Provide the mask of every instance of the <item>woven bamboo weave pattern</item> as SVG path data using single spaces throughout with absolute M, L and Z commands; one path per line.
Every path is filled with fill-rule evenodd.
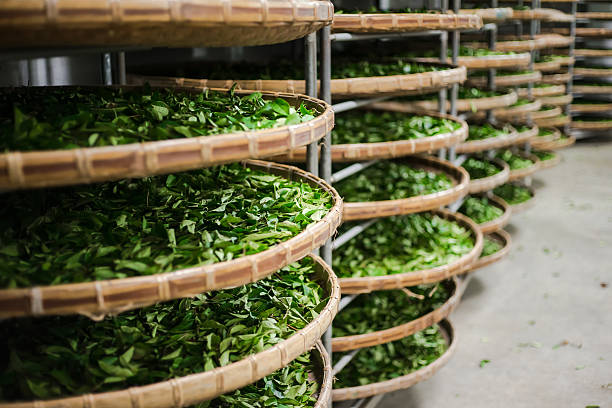
M 386 13 L 372 14 L 365 13 L 361 14 L 336 14 L 333 19 L 332 32 L 374 33 L 395 32 L 415 32 L 429 30 L 450 30 L 477 29 L 482 27 L 483 23 L 481 17 L 474 15 L 463 15 L 432 13 Z

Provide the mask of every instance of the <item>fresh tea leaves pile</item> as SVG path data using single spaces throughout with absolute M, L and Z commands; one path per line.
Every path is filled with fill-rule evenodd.
M 233 164 L 173 175 L 61 189 L 18 192 L 0 195 L 0 287 L 9 288 L 91 281 L 161 273 L 187 267 L 224 261 L 263 251 L 298 234 L 310 224 L 323 218 L 332 206 L 332 196 L 306 184 Z
M 474 246 L 474 238 L 471 231 L 454 222 L 430 213 L 421 213 L 412 215 L 383 218 L 365 230 L 358 240 L 352 240 L 335 251 L 333 259 L 333 269 L 340 278 L 378 276 L 419 271 L 451 263 L 471 251 Z M 353 225 L 347 224 L 342 229 L 348 229 Z
M 308 353 L 299 357 L 287 366 L 253 384 L 249 385 L 230 394 L 226 394 L 212 400 L 198 404 L 193 408 L 232 408 L 237 407 L 260 408 L 289 408 L 314 407 L 316 400 L 315 395 L 319 389 L 319 384 L 308 375 L 316 369 L 311 361 L 311 357 Z
M 399 160 L 394 161 L 381 161 L 353 176 L 334 185 L 336 189 L 346 202 L 359 202 L 376 201 L 400 199 L 429 194 L 452 188 L 452 182 L 447 175 L 412 167 Z
M 473 157 L 469 157 L 462 165 L 463 168 L 467 170 L 470 176 L 470 179 L 479 179 L 493 176 L 503 170 L 493 163 L 489 161 L 484 159 L 480 159 Z
M 461 206 L 458 211 L 470 218 L 477 223 L 480 224 L 488 222 L 500 217 L 503 215 L 503 210 L 494 204 L 490 203 L 488 198 L 484 196 L 469 196 Z
M 440 307 L 447 301 L 451 294 L 444 282 L 428 285 L 421 285 L 408 288 L 409 292 L 401 290 L 379 291 L 361 295 L 354 300 L 333 320 L 333 336 L 337 337 L 364 334 L 387 329 L 407 323 L 427 314 Z
M 318 113 L 308 109 L 303 104 L 296 109 L 283 99 L 265 100 L 260 92 L 241 97 L 232 90 L 228 93 L 209 92 L 191 93 L 185 91 L 165 89 L 152 89 L 146 86 L 139 88 L 43 88 L 31 87 L 14 89 L 0 93 L 0 151 L 20 150 L 65 149 L 84 147 L 116 145 L 181 138 L 185 138 L 252 130 L 266 129 L 301 123 L 313 119 Z
M 193 298 L 164 303 L 125 313 L 96 322 L 81 316 L 53 317 L 6 320 L 0 323 L 0 345 L 5 354 L 0 364 L 0 400 L 9 401 L 59 397 L 114 390 L 153 383 L 213 369 L 242 359 L 249 355 L 262 351 L 286 339 L 312 321 L 327 303 L 321 286 L 310 278 L 314 270 L 314 260 L 306 258 L 285 268 L 270 277 L 238 288 L 202 294 Z
M 353 111 L 339 115 L 335 119 L 335 125 L 332 135 L 332 143 L 338 144 L 372 143 L 413 139 L 418 139 L 452 132 L 460 128 L 461 124 L 452 120 L 428 116 L 411 115 L 397 112 L 367 111 Z
M 508 163 L 510 170 L 516 170 L 530 167 L 534 165 L 534 163 L 532 160 L 524 158 L 523 157 L 513 153 L 510 149 L 506 149 L 498 152 L 496 157 Z
M 427 366 L 439 358 L 447 350 L 447 344 L 438 326 L 434 325 L 420 332 L 400 340 L 360 350 L 346 367 L 335 376 L 334 388 L 341 388 L 357 386 L 380 382 L 403 376 Z M 343 353 L 335 353 L 333 358 L 336 362 L 342 357 Z
M 493 254 L 497 252 L 502 249 L 502 245 L 496 240 L 489 237 L 489 236 L 485 235 L 484 237 L 483 244 L 483 249 L 481 253 L 480 258 L 488 256 Z
M 513 205 L 519 204 L 527 201 L 531 199 L 532 195 L 528 188 L 516 184 L 510 183 L 505 184 L 497 187 L 493 190 L 494 194 L 500 197 L 505 200 L 508 204 Z
M 476 125 L 470 124 L 469 129 L 469 133 L 467 141 L 481 140 L 498 137 L 508 136 L 509 132 L 507 128 L 498 129 L 487 123 L 483 125 Z

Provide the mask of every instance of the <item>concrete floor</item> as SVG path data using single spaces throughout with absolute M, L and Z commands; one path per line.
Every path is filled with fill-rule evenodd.
M 429 380 L 410 389 L 389 394 L 379 406 L 387 408 L 520 407 L 612 407 L 612 139 L 585 141 L 561 152 L 565 161 L 558 166 L 535 174 L 533 184 L 537 189 L 537 206 L 513 217 L 507 229 L 514 241 L 513 249 L 507 258 L 477 272 L 466 291 L 463 301 L 451 317 L 458 335 L 458 350 L 448 365 Z M 481 360 L 491 360 L 484 367 L 480 367 Z

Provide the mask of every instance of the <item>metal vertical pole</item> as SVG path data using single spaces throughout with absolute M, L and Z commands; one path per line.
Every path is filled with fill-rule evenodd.
M 118 81 L 120 85 L 125 85 L 127 82 L 126 71 L 126 67 L 125 52 L 122 51 L 117 53 L 117 63 L 118 77 Z
M 460 42 L 460 32 L 456 30 L 452 32 L 452 64 L 457 65 L 458 61 L 459 50 Z M 452 84 L 451 93 L 451 101 L 450 105 L 451 115 L 456 116 L 457 114 L 457 104 L 459 84 Z M 450 146 L 448 158 L 452 163 L 456 158 L 456 150 L 455 146 Z M 453 10 L 455 14 L 459 14 L 461 0 L 453 0 Z
M 317 50 L 317 46 L 316 42 L 317 36 L 316 32 L 310 34 L 305 37 L 305 70 L 306 92 L 308 96 L 317 97 L 317 58 L 316 54 Z M 307 146 L 307 170 L 313 174 L 318 176 L 318 144 L 316 141 Z
M 574 58 L 575 54 L 575 45 L 576 25 L 576 21 L 577 3 L 572 1 L 571 6 L 571 13 L 573 18 L 570 24 L 570 36 L 572 40 L 569 46 L 569 56 Z M 566 94 L 572 94 L 573 90 L 573 84 L 574 64 L 570 64 L 568 67 L 569 79 L 566 85 Z M 571 103 L 565 106 L 565 114 L 571 119 Z M 565 134 L 569 135 L 571 124 L 566 124 L 564 130 Z
M 446 63 L 448 58 L 448 31 L 442 31 L 440 35 L 440 60 L 442 63 Z M 440 113 L 445 114 L 447 110 L 446 108 L 447 100 L 447 89 L 445 88 L 439 91 L 438 102 L 438 108 Z M 441 5 L 441 12 L 446 13 L 448 9 L 448 0 L 442 0 Z M 446 156 L 446 149 L 445 148 L 438 150 L 438 157 L 443 160 Z
M 495 80 L 497 71 L 494 67 L 488 70 L 487 85 L 488 89 L 492 91 L 496 91 L 496 84 Z M 492 28 L 492 29 L 488 31 L 488 45 L 490 50 L 496 50 L 497 34 L 497 26 Z M 492 110 L 487 110 L 487 120 L 490 122 L 494 121 L 494 115 Z
M 104 85 L 112 85 L 113 83 L 112 72 L 112 67 L 111 54 L 109 53 L 105 53 L 103 54 L 102 55 L 102 71 L 103 81 Z

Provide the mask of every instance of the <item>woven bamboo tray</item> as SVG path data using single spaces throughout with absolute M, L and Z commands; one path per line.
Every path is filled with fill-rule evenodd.
M 297 108 L 302 103 L 318 112 L 319 116 L 308 122 L 300 124 L 250 132 L 237 132 L 233 133 L 111 146 L 57 150 L 0 153 L 0 190 L 8 190 L 57 186 L 109 181 L 132 177 L 143 177 L 195 169 L 252 158 L 260 158 L 288 151 L 320 139 L 333 128 L 334 116 L 331 107 L 323 101 L 301 95 L 267 92 L 263 97 L 270 99 L 281 97 Z M 180 88 L 179 90 L 196 94 L 202 92 L 203 88 Z M 237 91 L 237 95 L 249 95 L 248 91 Z
M 590 19 L 594 19 L 599 20 L 597 19 L 608 20 L 612 20 L 612 12 L 576 12 L 576 16 L 577 18 Z
M 523 10 L 513 10 L 512 20 L 539 20 L 547 22 L 569 22 L 574 21 L 574 17 L 570 14 L 566 14 L 560 11 L 555 9 L 545 8 L 535 8 L 537 9 Z
M 519 153 L 516 154 L 527 159 L 531 160 L 534 164 L 526 168 L 518 169 L 514 170 L 510 170 L 510 173 L 508 181 L 513 181 L 525 178 L 532 175 L 540 169 L 540 159 L 536 155 L 530 154 Z
M 552 85 L 561 84 L 565 84 L 571 80 L 572 76 L 568 73 L 570 72 L 566 72 L 564 73 L 560 73 L 547 75 L 543 75 L 541 80 L 540 83 L 547 84 L 554 84 Z
M 562 111 L 560 107 L 554 107 L 554 108 L 546 110 L 539 110 L 530 114 L 531 118 L 535 121 L 537 120 L 553 118 L 562 114 Z
M 502 229 L 495 232 L 491 234 L 489 234 L 489 238 L 493 239 L 497 241 L 504 246 L 501 249 L 493 254 L 478 259 L 473 265 L 470 272 L 476 271 L 476 270 L 484 267 L 494 263 L 500 260 L 508 254 L 511 248 L 512 244 L 511 236 L 506 231 Z
M 612 49 L 575 49 L 574 54 L 575 56 L 580 57 L 612 57 Z
M 458 223 L 465 228 L 471 231 L 474 238 L 474 246 L 472 250 L 455 261 L 449 264 L 425 270 L 380 276 L 353 278 L 339 278 L 341 290 L 343 294 L 352 294 L 367 293 L 379 290 L 401 289 L 401 288 L 423 284 L 439 282 L 466 271 L 473 262 L 477 259 L 481 252 L 482 248 L 482 234 L 477 224 L 467 217 L 458 213 L 454 213 L 444 210 L 434 210 L 433 213 L 439 216 Z
M 612 78 L 612 68 L 590 68 L 574 67 L 574 75 L 579 76 L 593 78 Z
M 387 343 L 401 339 L 423 330 L 435 324 L 448 317 L 453 310 L 457 307 L 461 298 L 461 293 L 458 289 L 459 283 L 455 276 L 447 281 L 442 282 L 449 290 L 452 294 L 443 305 L 431 312 L 409 322 L 387 329 L 364 334 L 340 337 L 334 337 L 332 340 L 332 352 L 343 352 Z M 407 298 L 410 295 L 406 294 Z
M 559 62 L 561 66 L 565 66 L 574 65 L 575 63 L 575 57 L 567 56 L 565 56 L 561 57 L 559 56 L 555 58 L 555 62 Z
M 174 47 L 247 46 L 280 43 L 300 38 L 331 23 L 333 16 L 333 6 L 330 1 L 310 0 L 299 1 L 287 0 L 262 1 L 258 0 L 181 0 L 177 1 L 155 0 L 150 1 L 134 0 L 111 1 L 105 0 L 80 0 L 68 1 L 46 0 L 5 0 L 0 3 L 0 48 L 47 47 L 97 47 L 120 46 Z
M 545 160 L 541 160 L 540 163 L 540 169 L 538 170 L 542 170 L 554 167 L 561 163 L 562 159 L 562 157 L 560 153 L 555 153 L 555 157 L 551 159 Z M 554 152 L 551 151 L 546 151 L 552 153 Z
M 316 371 L 312 373 L 316 379 L 319 385 L 319 389 L 316 395 L 317 400 L 313 408 L 328 408 L 333 385 L 332 383 L 333 377 L 331 360 L 321 341 L 316 341 L 314 348 L 311 352 L 311 361 L 314 361 L 314 366 Z
M 511 210 L 513 215 L 527 210 L 533 207 L 536 203 L 536 198 L 535 189 L 529 186 L 525 186 L 524 184 L 519 181 L 520 182 L 514 182 L 514 183 L 526 188 L 531 192 L 532 198 L 527 201 L 524 202 L 519 204 L 509 205 L 511 206 Z
M 608 28 L 592 27 L 576 27 L 576 37 L 602 38 L 608 38 L 612 37 L 612 29 Z M 569 35 L 569 28 L 553 28 L 551 31 L 558 34 Z
M 542 75 L 540 71 L 529 72 L 529 73 L 513 75 L 508 75 L 504 76 L 498 75 L 495 78 L 495 85 L 498 87 L 511 87 L 535 82 L 539 82 L 542 78 Z M 466 80 L 466 85 L 478 88 L 483 88 L 487 86 L 488 80 L 486 77 L 471 77 Z
M 540 100 L 537 99 L 533 101 L 523 105 L 516 106 L 512 106 L 505 108 L 496 109 L 493 111 L 496 117 L 500 119 L 512 119 L 513 117 L 526 115 L 527 114 L 538 110 L 543 106 Z
M 561 136 L 561 133 L 559 129 L 553 128 L 547 128 L 544 130 L 552 131 L 553 133 L 549 135 L 543 136 L 539 136 L 539 135 L 533 139 L 531 143 L 533 147 L 538 148 L 540 148 L 538 146 L 543 143 L 547 143 L 558 140 Z
M 501 22 L 506 20 L 512 18 L 513 14 L 513 9 L 508 7 L 509 8 L 496 8 L 460 9 L 458 14 L 473 14 L 481 17 L 484 22 Z
M 571 103 L 571 111 L 575 113 L 586 113 L 603 112 L 607 112 L 612 111 L 612 103 L 591 104 Z
M 484 192 L 492 190 L 494 188 L 507 182 L 510 172 L 509 165 L 505 162 L 496 158 L 491 159 L 487 159 L 487 161 L 491 162 L 503 170 L 492 176 L 482 178 L 478 179 L 470 179 L 469 190 L 469 194 L 475 194 Z
M 381 13 L 369 14 L 365 13 L 363 14 L 335 14 L 333 19 L 332 30 L 334 32 L 371 33 L 412 32 L 416 32 L 430 30 L 454 30 L 477 29 L 483 26 L 482 18 L 476 15 L 463 15 L 435 13 Z
M 506 55 L 470 56 L 459 56 L 457 60 L 457 65 L 464 66 L 469 69 L 505 68 L 517 68 L 526 67 L 529 65 L 530 57 L 530 53 L 518 53 L 520 54 Z M 416 61 L 427 63 L 438 62 L 439 58 L 423 58 L 415 58 Z M 451 63 L 452 59 L 448 58 L 447 63 Z
M 586 85 L 574 84 L 573 89 L 573 93 L 590 94 L 588 95 L 595 94 L 612 94 L 612 84 L 600 85 Z
M 580 121 L 574 119 L 571 124 L 571 128 L 574 130 L 607 130 L 612 129 L 612 121 Z
M 331 79 L 331 92 L 333 97 L 341 99 L 363 97 L 373 97 L 430 93 L 458 83 L 463 83 L 467 77 L 467 68 L 439 63 L 430 65 L 449 68 L 444 70 L 402 75 L 337 79 Z M 138 84 L 148 83 L 154 86 L 167 87 L 177 86 L 223 88 L 228 88 L 237 83 L 237 89 L 245 89 L 253 91 L 269 91 L 305 94 L 305 81 L 301 80 L 242 80 L 238 79 L 218 80 L 180 78 L 170 77 L 161 77 L 131 76 L 129 79 L 131 83 Z
M 499 96 L 480 98 L 457 99 L 456 106 L 458 112 L 470 112 L 508 106 L 514 104 L 518 99 L 517 94 L 509 89 L 508 93 Z M 381 102 L 374 104 L 368 106 L 374 106 L 380 109 L 387 109 L 412 113 L 424 110 L 427 111 L 434 111 L 438 109 L 438 100 L 423 100 L 419 101 L 385 102 Z M 447 100 L 447 110 L 450 109 L 450 102 Z
M 342 211 L 342 200 L 338 194 L 329 184 L 307 172 L 294 167 L 263 161 L 248 161 L 243 164 L 250 168 L 281 176 L 291 180 L 298 180 L 324 190 L 332 196 L 334 205 L 323 219 L 310 225 L 303 231 L 294 237 L 262 252 L 223 262 L 198 266 L 161 274 L 100 281 L 18 289 L 0 289 L 0 318 L 23 316 L 57 315 L 78 313 L 93 316 L 115 313 L 173 299 L 189 297 L 207 291 L 239 286 L 265 278 L 277 270 L 302 258 L 325 243 L 335 232 L 341 221 Z
M 488 222 L 479 224 L 478 225 L 481 230 L 482 234 L 489 234 L 497 231 L 503 228 L 509 223 L 512 211 L 510 206 L 508 205 L 506 201 L 497 196 L 491 195 L 492 196 L 487 196 L 489 203 L 493 204 L 499 208 L 501 208 L 504 212 L 501 216 Z
M 538 88 L 534 87 L 532 91 L 532 96 L 538 98 L 544 96 L 552 96 L 561 95 L 565 94 L 566 89 L 565 85 L 553 85 L 549 87 Z M 528 88 L 519 88 L 517 93 L 519 97 L 523 97 L 524 98 L 528 97 Z
M 519 136 L 517 131 L 512 128 L 511 132 L 504 136 L 463 142 L 456 147 L 456 153 L 472 153 L 505 147 L 515 144 L 517 137 Z
M 441 207 L 456 201 L 467 194 L 469 181 L 469 176 L 466 170 L 447 161 L 427 156 L 415 156 L 401 159 L 401 161 L 415 167 L 439 173 L 444 173 L 452 180 L 453 186 L 447 190 L 425 195 L 393 200 L 364 202 L 344 202 L 343 213 L 343 221 L 360 220 L 408 214 L 426 211 Z
M 555 117 L 549 118 L 538 119 L 534 119 L 534 123 L 540 127 L 560 127 L 565 125 L 571 123 L 571 118 L 564 115 L 560 115 Z
M 377 395 L 408 388 L 431 377 L 438 371 L 448 362 L 455 351 L 457 343 L 453 327 L 448 320 L 442 320 L 439 324 L 443 334 L 448 343 L 448 348 L 441 357 L 427 366 L 404 376 L 398 377 L 391 380 L 359 386 L 336 389 L 332 390 L 332 397 L 333 401 L 340 401 L 364 398 Z
M 533 69 L 537 71 L 546 72 L 557 71 L 561 69 L 561 63 L 557 61 L 546 61 L 542 62 L 537 62 L 533 64 Z
M 311 349 L 329 327 L 338 309 L 340 294 L 337 278 L 331 269 L 318 257 L 311 255 L 316 262 L 316 270 L 314 278 L 317 279 L 326 292 L 327 304 L 313 321 L 287 339 L 264 351 L 252 355 L 244 359 L 216 369 L 143 386 L 132 387 L 125 390 L 90 394 L 60 399 L 3 404 L 3 407 L 26 408 L 53 408 L 112 407 L 121 408 L 146 407 L 171 408 L 192 405 L 238 389 L 254 382 L 289 364 L 293 360 Z
M 424 138 L 385 142 L 350 144 L 333 144 L 331 150 L 332 162 L 350 162 L 382 159 L 397 158 L 413 154 L 431 152 L 460 143 L 468 137 L 468 126 L 465 121 L 447 114 L 429 111 L 418 111 L 417 114 L 449 119 L 460 123 L 461 127 L 455 131 Z M 285 155 L 270 157 L 271 160 L 283 162 L 293 162 L 302 163 L 306 161 L 306 148 L 301 148 L 292 151 Z M 369 105 L 368 108 L 402 112 L 401 108 L 395 110 L 393 106 L 384 107 L 385 104 L 398 104 L 393 102 Z
M 548 97 L 540 97 L 539 99 L 544 106 L 564 106 L 571 103 L 573 99 L 573 95 L 571 94 L 567 94 L 565 95 L 554 96 Z
M 530 52 L 534 50 L 543 49 L 548 47 L 548 43 L 544 40 L 540 39 L 536 39 L 532 40 L 524 40 L 504 41 L 500 41 L 496 43 L 496 51 L 509 52 Z M 467 43 L 468 46 L 478 48 L 487 48 L 489 44 L 482 42 L 474 42 L 472 43 Z
M 576 138 L 573 136 L 569 136 L 565 138 L 560 138 L 551 142 L 538 144 L 532 146 L 542 150 L 556 150 L 564 148 L 571 146 L 576 143 Z
M 569 47 L 575 41 L 572 37 L 555 34 L 551 34 L 545 33 L 547 34 L 542 34 L 536 35 L 536 39 L 543 40 L 547 43 L 545 48 L 560 48 Z
M 518 136 L 515 140 L 515 141 L 514 145 L 518 145 L 530 142 L 536 138 L 539 132 L 539 128 L 537 125 L 533 125 L 530 129 L 527 130 L 522 132 L 518 132 Z

